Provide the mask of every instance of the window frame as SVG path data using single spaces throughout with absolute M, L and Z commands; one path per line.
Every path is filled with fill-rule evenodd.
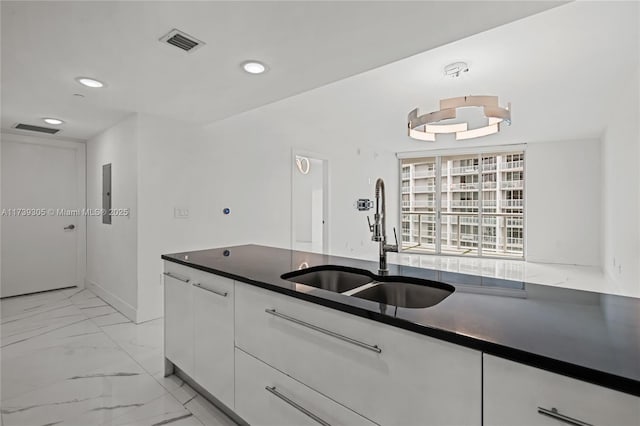
M 434 198 L 435 202 L 434 210 L 436 230 L 436 237 L 434 252 L 428 252 L 402 248 L 402 241 L 400 241 L 399 253 L 470 258 L 480 258 L 516 261 L 526 261 L 527 257 L 527 176 L 527 144 L 508 144 L 502 145 L 486 146 L 467 148 L 437 149 L 396 153 L 398 176 L 399 200 L 402 200 L 402 188 L 403 184 L 402 175 L 403 164 L 403 160 L 426 158 L 434 158 L 436 172 L 434 181 L 436 190 Z M 483 158 L 489 154 L 502 154 L 506 156 L 521 155 L 521 159 L 510 161 L 522 161 L 522 177 L 523 183 L 522 188 L 517 190 L 522 191 L 522 256 L 514 257 L 503 255 L 487 255 L 483 253 L 483 236 L 484 210 L 482 204 L 483 198 L 482 184 L 484 180 L 482 173 Z M 478 180 L 480 184 L 477 191 L 479 200 L 478 217 L 478 242 L 476 254 L 448 253 L 442 253 L 442 158 L 450 156 L 461 156 L 464 155 L 477 155 L 477 160 L 473 159 L 475 165 L 476 160 L 479 167 Z M 398 213 L 397 228 L 402 229 L 403 218 L 402 201 L 398 201 L 397 205 Z

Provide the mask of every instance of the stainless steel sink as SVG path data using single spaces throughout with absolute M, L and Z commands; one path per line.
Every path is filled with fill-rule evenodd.
M 373 280 L 367 272 L 352 268 L 328 265 L 291 272 L 283 275 L 280 277 L 289 281 L 335 292 L 342 293 L 364 285 L 373 281 Z
M 387 305 L 405 308 L 425 308 L 433 306 L 441 302 L 454 291 L 454 287 L 446 284 L 424 280 L 411 280 L 415 282 L 406 282 L 407 277 L 387 277 L 394 281 L 388 282 L 381 282 L 373 286 L 352 294 L 355 297 L 372 301 Z M 405 281 L 398 281 L 403 278 Z
M 292 282 L 364 299 L 386 305 L 407 308 L 426 308 L 438 304 L 452 293 L 456 289 L 448 284 L 411 277 L 395 276 L 376 276 L 365 270 L 333 265 L 324 265 L 283 274 L 281 278 Z

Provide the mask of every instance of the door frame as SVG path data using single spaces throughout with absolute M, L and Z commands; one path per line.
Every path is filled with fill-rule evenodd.
M 78 208 L 82 209 L 86 208 L 86 146 L 85 142 L 78 140 L 45 138 L 41 137 L 5 132 L 4 130 L 0 134 L 0 143 L 8 142 L 40 145 L 50 147 L 54 147 L 72 149 L 76 151 L 76 176 L 78 184 L 77 191 Z M 76 260 L 75 283 L 78 288 L 85 288 L 86 264 L 86 216 L 82 215 L 77 217 L 78 222 L 76 235 L 77 241 Z M 2 234 L 2 218 L 0 215 L 0 239 Z M 0 251 L 0 272 L 2 267 L 2 256 Z M 0 196 L 0 210 L 2 207 L 2 200 Z
M 328 254 L 330 245 L 329 237 L 330 217 L 330 198 L 329 194 L 330 182 L 330 163 L 328 157 L 319 153 L 299 148 L 292 147 L 291 151 L 290 166 L 291 174 L 290 187 L 291 191 L 290 196 L 290 247 L 293 251 L 295 244 L 295 215 L 293 202 L 294 192 L 294 175 L 296 172 L 296 156 L 306 157 L 322 161 L 324 170 L 323 183 L 323 216 L 324 220 L 322 254 Z

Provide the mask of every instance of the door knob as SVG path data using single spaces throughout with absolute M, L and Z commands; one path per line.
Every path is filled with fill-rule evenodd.
M 65 227 L 64 226 L 64 230 L 71 230 L 75 229 L 75 226 L 72 224 L 69 225 Z

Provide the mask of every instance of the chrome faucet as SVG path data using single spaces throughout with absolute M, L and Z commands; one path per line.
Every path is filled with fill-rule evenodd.
M 394 235 L 396 244 L 387 244 L 386 233 L 386 215 L 385 190 L 384 181 L 380 178 L 378 178 L 375 185 L 375 198 L 376 210 L 374 216 L 374 221 L 373 225 L 367 215 L 367 219 L 369 228 L 372 233 L 372 241 L 379 242 L 379 274 L 384 275 L 388 273 L 387 262 L 387 252 L 398 252 L 398 243 L 396 231 L 394 226 Z

